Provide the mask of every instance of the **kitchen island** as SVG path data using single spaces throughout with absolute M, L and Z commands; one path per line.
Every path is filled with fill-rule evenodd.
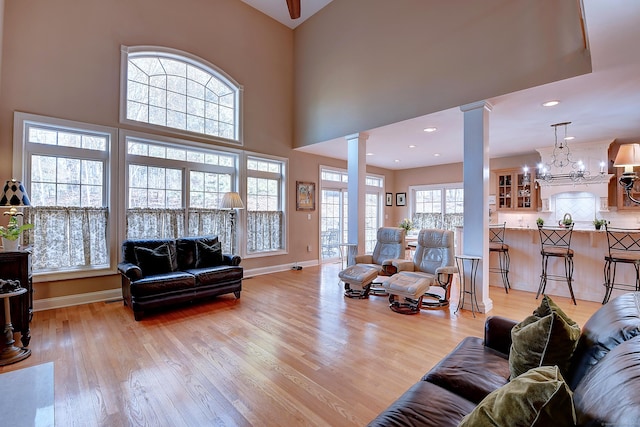
M 573 288 L 576 299 L 601 302 L 605 294 L 604 281 L 604 258 L 608 251 L 608 244 L 605 230 L 597 230 L 591 229 L 574 229 L 571 241 L 571 248 L 574 252 Z M 509 227 L 508 223 L 504 241 L 509 245 L 510 263 L 509 279 L 512 288 L 536 293 L 539 286 L 542 267 L 541 248 L 538 228 L 516 227 Z M 548 280 L 545 293 L 551 295 L 570 297 L 569 291 L 566 281 Z M 616 282 L 635 284 L 635 271 L 632 265 L 619 265 L 616 274 Z M 563 259 L 549 259 L 548 271 L 563 275 L 564 271 Z M 502 281 L 500 275 L 491 273 L 490 278 L 490 285 L 503 288 Z M 497 254 L 490 254 L 490 265 L 494 266 L 498 264 Z M 625 292 L 618 290 L 613 290 L 612 298 Z

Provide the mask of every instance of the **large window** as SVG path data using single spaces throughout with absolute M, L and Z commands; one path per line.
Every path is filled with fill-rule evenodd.
M 348 231 L 347 227 L 348 221 L 348 175 L 347 171 L 323 167 L 321 171 L 320 214 L 320 229 L 321 257 L 324 262 L 336 259 L 340 256 L 340 244 L 347 242 Z M 381 176 L 368 175 L 365 179 L 365 253 L 372 253 L 376 243 L 377 235 L 377 229 L 381 226 L 382 204 L 384 180 Z
M 222 197 L 227 192 L 235 190 L 236 175 L 238 156 L 234 153 L 219 151 L 174 139 L 143 136 L 129 132 L 123 132 L 123 138 L 126 149 L 127 191 L 126 238 L 175 238 L 186 235 L 217 234 L 225 250 L 229 253 L 237 236 L 231 230 L 229 211 L 219 209 Z
M 112 185 L 111 159 L 116 147 L 116 129 L 20 113 L 15 113 L 14 151 L 21 161 L 15 173 L 24 179 L 24 183 L 31 200 L 31 206 L 25 209 L 25 221 L 35 226 L 25 235 L 22 242 L 33 247 L 32 266 L 34 273 L 66 273 L 107 270 L 113 268 L 114 258 L 110 249 L 114 245 L 115 228 L 109 207 L 114 204 L 109 189 Z
M 187 53 L 160 47 L 122 47 L 123 70 L 121 120 L 168 128 L 241 143 L 240 108 L 242 88 L 228 76 L 213 65 L 206 62 Z
M 247 254 L 265 253 L 281 251 L 285 249 L 284 216 L 284 175 L 286 163 L 279 159 L 260 157 L 249 155 L 246 162 L 247 178 L 247 197 L 246 201 L 247 221 Z
M 419 229 L 424 228 L 432 228 L 454 230 L 456 226 L 461 226 L 463 222 L 463 210 L 464 194 L 461 182 L 460 184 L 425 186 L 418 186 L 410 188 L 413 215 L 412 219 L 415 228 Z

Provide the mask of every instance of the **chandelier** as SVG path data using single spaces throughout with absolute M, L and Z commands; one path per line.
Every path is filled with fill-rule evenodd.
M 550 125 L 554 128 L 555 140 L 550 162 L 538 164 L 538 170 L 537 175 L 538 181 L 549 183 L 556 181 L 571 181 L 575 183 L 599 180 L 605 175 L 605 162 L 600 162 L 600 169 L 598 174 L 591 175 L 590 171 L 586 170 L 585 164 L 580 160 L 573 160 L 571 151 L 568 142 L 571 138 L 567 137 L 567 130 L 568 126 L 572 122 L 563 122 Z M 549 171 L 553 168 L 560 169 L 570 168 L 570 172 L 553 174 Z M 558 140 L 558 127 L 564 127 L 564 137 Z

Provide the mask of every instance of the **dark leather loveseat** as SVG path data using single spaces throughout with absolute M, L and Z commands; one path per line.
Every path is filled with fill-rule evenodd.
M 122 291 L 125 304 L 133 310 L 135 320 L 141 320 L 145 311 L 234 292 L 235 298 L 240 298 L 243 274 L 243 269 L 240 265 L 241 259 L 238 255 L 223 254 L 217 236 L 204 236 L 200 237 L 187 237 L 176 239 L 127 240 L 122 243 L 122 262 L 117 265 L 122 277 Z
M 601 307 L 584 325 L 564 379 L 571 392 L 578 426 L 640 426 L 640 293 L 629 293 L 621 296 Z M 368 425 L 373 426 L 456 426 L 490 393 L 505 386 L 510 379 L 509 352 L 512 344 L 511 331 L 517 322 L 499 317 L 490 317 L 485 321 L 485 338 L 467 337 L 458 346 Z M 542 422 L 538 419 L 531 423 L 510 425 L 562 425 L 557 422 Z M 492 421 L 488 423 L 473 423 L 467 425 L 502 425 Z

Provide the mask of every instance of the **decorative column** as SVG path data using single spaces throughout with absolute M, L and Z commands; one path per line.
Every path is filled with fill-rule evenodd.
M 475 291 L 481 312 L 487 312 L 492 309 L 493 303 L 489 296 L 489 237 L 488 233 L 489 215 L 489 204 L 488 199 L 490 191 L 489 184 L 489 114 L 493 108 L 486 100 L 462 106 L 460 108 L 464 115 L 464 152 L 463 171 L 464 207 L 463 230 L 464 232 L 462 254 L 481 257 L 482 261 L 478 269 L 478 275 L 475 279 L 476 287 Z M 463 283 L 472 283 L 469 277 Z
M 357 133 L 345 137 L 348 145 L 348 243 L 358 245 L 356 246 L 349 246 L 349 252 L 347 256 L 347 261 L 348 265 L 354 264 L 354 258 L 356 254 L 363 253 L 365 245 L 364 227 L 365 223 L 366 153 L 366 142 L 368 135 L 364 133 Z

